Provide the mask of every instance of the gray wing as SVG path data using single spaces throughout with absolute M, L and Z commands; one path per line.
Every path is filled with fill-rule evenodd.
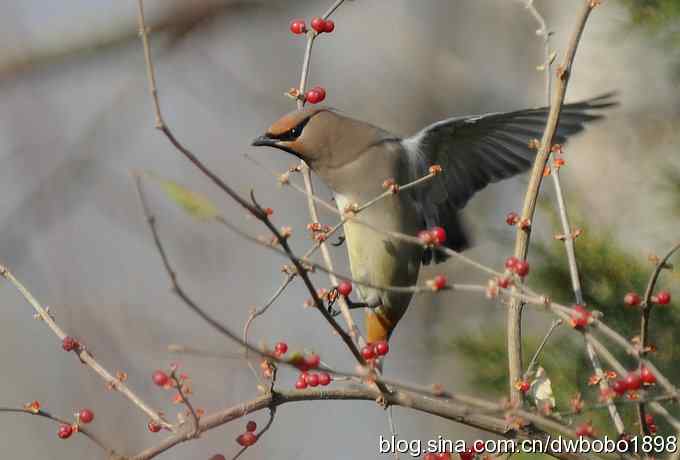
M 411 171 L 414 179 L 425 175 L 430 165 L 437 164 L 443 168 L 442 174 L 434 179 L 429 187 L 423 187 L 415 194 L 422 212 L 425 226 L 440 225 L 446 227 L 447 221 L 452 220 L 451 226 L 461 227 L 456 212 L 463 208 L 472 196 L 487 185 L 526 171 L 532 166 L 536 151 L 528 147 L 531 139 L 541 139 L 546 123 L 549 107 L 502 113 L 496 113 L 447 119 L 427 127 L 415 135 L 401 141 L 408 153 Z M 586 101 L 563 105 L 554 143 L 564 143 L 568 137 L 583 130 L 586 123 L 603 118 L 597 111 L 617 105 L 614 99 L 615 93 L 609 93 Z M 467 247 L 467 241 L 459 241 L 456 249 Z

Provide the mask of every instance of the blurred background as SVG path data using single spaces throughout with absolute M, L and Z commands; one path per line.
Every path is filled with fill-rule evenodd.
M 107 369 L 127 371 L 130 385 L 149 403 L 175 417 L 170 394 L 153 387 L 150 373 L 175 361 L 193 378 L 194 404 L 210 412 L 256 396 L 255 381 L 242 360 L 175 355 L 166 351 L 169 344 L 183 344 L 215 352 L 238 352 L 238 348 L 211 330 L 174 297 L 141 213 L 129 171 L 147 169 L 210 197 L 235 224 L 256 235 L 266 231 L 220 193 L 156 132 L 137 30 L 136 1 L 28 1 L 0 3 L 0 259 L 46 304 L 69 334 L 83 341 Z M 662 253 L 676 242 L 680 207 L 678 55 L 680 7 L 676 0 L 609 0 L 594 12 L 583 36 L 567 98 L 572 101 L 619 89 L 621 106 L 567 145 L 562 175 L 574 224 L 586 231 L 576 244 L 588 301 L 629 337 L 635 335 L 639 313 L 623 310 L 621 299 L 628 290 L 641 290 L 652 267 L 646 257 Z M 335 14 L 336 32 L 317 39 L 309 84 L 326 87 L 330 105 L 405 136 L 444 117 L 543 105 L 542 44 L 534 21 L 519 1 L 499 0 L 349 0 Z M 305 40 L 288 32 L 289 20 L 323 14 L 331 0 L 246 1 L 188 0 L 145 1 L 164 116 L 176 135 L 235 189 L 245 194 L 253 187 L 263 205 L 274 208 L 276 224 L 294 227 L 293 246 L 300 253 L 311 243 L 304 226 L 309 222 L 304 197 L 289 188 L 281 189 L 268 171 L 243 157 L 248 152 L 273 171 L 284 171 L 295 162 L 277 151 L 249 148 L 251 139 L 294 104 L 282 94 L 298 82 Z M 130 455 L 164 438 L 146 431 L 147 419 L 118 394 L 106 390 L 101 380 L 60 348 L 60 344 L 7 283 L 1 283 L 0 406 L 20 406 L 36 398 L 53 414 L 68 418 L 77 408 L 90 407 L 97 416 L 91 429 L 122 452 Z M 419 297 L 395 332 L 385 370 L 388 377 L 497 397 L 505 390 L 504 308 L 496 303 L 458 293 Z M 209 311 L 239 331 L 253 306 L 263 304 L 280 283 L 283 259 L 214 225 L 195 223 L 149 183 L 149 197 L 170 256 L 186 289 Z M 295 403 L 279 408 L 276 424 L 246 456 L 253 459 L 378 457 L 378 435 L 389 435 L 386 414 L 374 404 L 362 402 Z M 303 307 L 306 291 L 296 282 L 253 328 L 251 337 L 262 342 L 287 341 L 292 349 L 312 349 L 337 368 L 352 369 L 352 361 L 318 313 Z M 465 214 L 477 240 L 470 256 L 498 267 L 511 252 L 514 231 L 503 222 L 506 213 L 521 208 L 526 177 L 489 187 L 469 204 Z M 63 442 L 56 436 L 58 425 L 35 416 L 0 414 L 0 447 L 5 456 L 18 459 L 105 458 L 101 451 L 79 435 Z M 564 302 L 571 302 L 563 247 L 551 237 L 558 231 L 551 182 L 545 183 L 536 220 L 530 283 Z M 584 384 L 590 372 L 581 343 L 566 331 L 558 331 L 541 362 L 553 381 L 560 409 L 568 409 L 568 400 L 579 388 L 593 402 L 598 393 Z M 395 408 L 399 437 L 425 440 L 441 435 L 471 440 L 484 435 L 446 421 Z M 231 458 L 246 420 L 208 432 L 201 441 L 173 448 L 162 459 L 208 458 L 217 452 Z M 661 367 L 680 378 L 674 334 L 680 322 L 673 306 L 657 312 L 651 329 Z M 560 62 L 581 1 L 535 0 L 535 6 L 546 16 Z M 543 313 L 526 312 L 527 353 L 531 354 L 551 319 Z M 452 261 L 435 269 L 457 282 L 485 282 L 485 278 Z M 596 413 L 582 417 L 593 420 L 600 432 L 608 432 L 606 418 Z M 333 249 L 338 270 L 347 272 L 344 248 Z M 282 387 L 292 387 L 295 374 L 287 369 L 280 377 Z M 671 289 L 678 279 L 670 272 L 660 284 Z M 317 287 L 328 287 L 327 277 L 316 274 Z M 327 189 L 318 183 L 319 194 L 330 199 Z M 324 213 L 323 223 L 335 223 L 335 217 Z M 265 412 L 251 417 L 263 425 Z

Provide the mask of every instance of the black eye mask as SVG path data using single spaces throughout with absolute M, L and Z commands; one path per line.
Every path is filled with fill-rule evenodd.
M 268 135 L 271 139 L 275 139 L 281 141 L 293 141 L 297 139 L 301 135 L 304 128 L 309 121 L 310 118 L 306 118 L 292 129 L 283 133 L 276 135 Z

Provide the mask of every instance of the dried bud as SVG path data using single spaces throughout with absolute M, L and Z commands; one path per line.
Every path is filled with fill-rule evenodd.
M 431 165 L 429 169 L 429 173 L 433 175 L 437 175 L 441 173 L 442 172 L 442 168 L 440 165 L 436 164 L 435 165 Z

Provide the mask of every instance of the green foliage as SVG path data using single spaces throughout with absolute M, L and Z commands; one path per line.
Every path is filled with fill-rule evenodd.
M 220 215 L 219 211 L 214 204 L 202 195 L 192 191 L 181 185 L 173 181 L 161 178 L 153 173 L 146 173 L 146 176 L 153 179 L 158 182 L 168 198 L 185 211 L 189 215 L 199 220 L 210 220 L 214 219 Z
M 623 306 L 623 297 L 628 291 L 644 292 L 653 264 L 641 257 L 632 254 L 616 242 L 611 232 L 587 229 L 577 241 L 577 254 L 584 296 L 589 308 L 603 312 L 605 322 L 626 337 L 633 337 L 639 334 L 640 310 Z M 557 403 L 556 412 L 570 412 L 570 399 L 580 391 L 587 407 L 599 404 L 599 387 L 588 385 L 588 378 L 593 375 L 592 366 L 586 355 L 582 338 L 567 325 L 563 325 L 550 339 L 539 362 L 546 370 L 551 380 Z M 484 395 L 500 397 L 507 394 L 507 361 L 504 330 L 485 331 L 484 335 L 468 335 L 450 339 L 446 345 L 446 352 L 454 352 L 467 366 L 470 383 Z M 555 300 L 564 304 L 574 303 L 564 246 L 561 242 L 555 241 L 547 244 L 534 244 L 532 248 L 532 273 L 528 279 L 533 289 L 549 294 Z M 654 307 L 650 331 L 651 342 L 659 345 L 659 350 L 651 356 L 671 381 L 680 381 L 680 368 L 675 364 L 680 356 L 680 346 L 673 337 L 680 325 L 680 317 L 676 306 Z M 596 409 L 577 416 L 573 420 L 592 420 L 600 433 L 614 435 L 606 409 Z M 528 363 L 548 328 L 525 328 L 524 362 Z M 635 418 L 634 405 L 628 404 L 620 408 L 627 426 L 633 427 Z M 617 358 L 631 369 L 635 367 L 635 361 L 612 345 L 609 350 L 615 351 Z M 664 271 L 657 289 L 668 288 L 675 272 Z M 533 323 L 536 313 L 528 308 L 527 320 Z M 657 420 L 661 429 L 668 429 L 661 420 Z
M 680 2 L 677 0 L 620 0 L 630 11 L 631 26 L 647 31 L 652 38 L 670 51 L 675 53 L 673 58 L 676 62 L 676 76 L 680 78 L 680 58 L 676 51 L 680 45 Z

